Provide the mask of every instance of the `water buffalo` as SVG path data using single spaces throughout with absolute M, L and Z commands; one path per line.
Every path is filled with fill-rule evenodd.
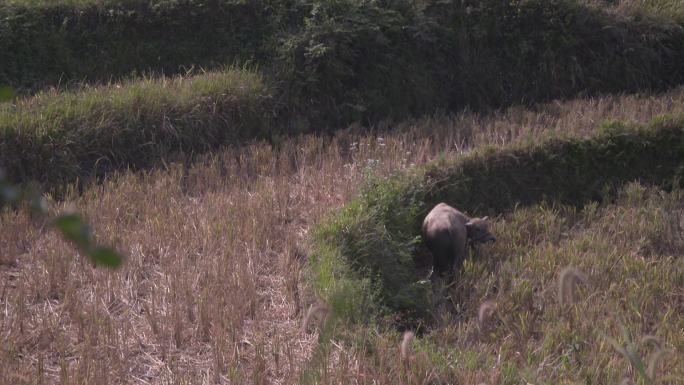
M 434 272 L 440 276 L 447 275 L 452 281 L 454 269 L 460 269 L 466 256 L 467 240 L 469 239 L 473 242 L 484 242 L 497 240 L 488 230 L 488 218 L 470 218 L 456 209 L 444 203 L 439 203 L 428 213 L 423 222 L 422 231 L 425 243 L 433 256 L 433 264 Z

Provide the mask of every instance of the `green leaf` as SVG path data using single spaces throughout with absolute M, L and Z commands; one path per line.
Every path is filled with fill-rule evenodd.
M 118 267 L 122 264 L 123 258 L 117 251 L 111 248 L 98 246 L 88 251 L 87 254 L 96 264 L 114 268 Z
M 88 226 L 77 213 L 72 213 L 70 214 L 63 214 L 55 218 L 53 223 L 66 239 L 69 239 L 83 249 L 88 250 L 91 245 L 90 231 Z

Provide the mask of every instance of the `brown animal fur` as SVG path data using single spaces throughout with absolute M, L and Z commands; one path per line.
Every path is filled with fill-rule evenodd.
M 488 222 L 487 217 L 481 218 L 471 218 L 445 203 L 439 203 L 428 213 L 423 222 L 422 231 L 425 242 L 433 257 L 433 265 L 435 273 L 453 278 L 454 269 L 460 269 L 466 256 L 467 239 L 473 242 L 480 242 L 495 241 L 495 237 L 488 231 Z

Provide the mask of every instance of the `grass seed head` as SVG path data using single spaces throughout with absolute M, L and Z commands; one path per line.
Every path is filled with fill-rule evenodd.
M 494 312 L 496 308 L 496 303 L 491 300 L 485 300 L 480 306 L 478 310 L 478 323 L 480 327 L 483 327 L 486 322 L 490 319 Z
M 403 335 L 402 341 L 400 346 L 401 356 L 402 360 L 406 360 L 410 358 L 410 345 L 415 336 L 414 332 L 410 331 L 406 331 Z
M 589 281 L 585 274 L 584 274 L 576 268 L 569 266 L 562 269 L 559 276 L 558 284 L 559 282 L 558 292 L 559 302 L 561 305 L 575 303 L 575 288 L 579 281 L 588 286 Z
M 658 347 L 657 350 L 650 356 L 646 372 L 651 381 L 655 382 L 656 378 L 656 369 L 659 363 L 664 357 L 668 355 L 673 354 L 673 352 L 668 350 L 662 350 Z
M 304 318 L 302 326 L 302 331 L 301 329 L 302 334 L 306 334 L 312 321 L 318 314 L 322 314 L 321 319 L 322 321 L 323 316 L 327 313 L 328 309 L 325 304 L 318 302 L 320 303 L 312 304 L 307 312 L 306 316 Z

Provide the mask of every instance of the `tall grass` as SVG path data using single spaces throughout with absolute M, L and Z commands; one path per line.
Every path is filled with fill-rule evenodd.
M 385 307 L 402 314 L 400 323 L 415 327 L 431 318 L 428 312 L 431 306 L 431 286 L 416 268 L 416 258 L 421 252 L 420 230 L 422 219 L 436 203 L 447 202 L 472 215 L 502 213 L 515 207 L 544 201 L 581 206 L 591 201 L 607 202 L 624 183 L 636 180 L 668 189 L 679 187 L 684 174 L 684 116 L 658 118 L 646 127 L 627 127 L 613 123 L 605 126 L 595 135 L 588 138 L 556 138 L 532 145 L 510 146 L 495 150 L 487 149 L 449 161 L 442 161 L 425 168 L 402 173 L 372 181 L 361 190 L 359 196 L 314 232 L 312 260 L 313 276 L 318 294 L 326 298 L 355 297 L 345 292 L 351 285 L 345 281 L 360 282 L 370 279 L 379 294 L 377 314 L 363 310 L 368 317 L 383 315 Z M 354 309 L 353 304 L 344 304 L 345 308 Z M 359 307 L 368 307 L 364 302 Z
M 456 285 L 449 291 L 452 310 L 442 316 L 447 320 L 412 342 L 412 353 L 415 359 L 407 365 L 400 360 L 401 335 L 395 330 L 372 326 L 340 333 L 325 359 L 313 369 L 323 380 L 311 383 L 342 384 L 353 379 L 371 378 L 378 384 L 457 383 L 517 384 L 522 383 L 558 384 L 585 383 L 618 384 L 624 377 L 636 384 L 679 384 L 684 375 L 684 317 L 681 311 L 681 285 L 684 279 L 681 224 L 684 213 L 682 191 L 668 193 L 631 183 L 623 189 L 614 203 L 600 206 L 594 203 L 579 208 L 560 205 L 541 204 L 515 210 L 497 218 L 492 230 L 498 237 L 497 242 L 479 249 L 477 255 L 467 261 Z M 558 274 L 569 264 L 586 276 L 588 284 L 575 287 L 574 303 L 560 302 L 557 296 Z M 652 369 L 645 377 L 636 372 L 647 368 L 639 368 L 612 345 L 605 336 L 614 336 L 616 346 L 625 346 Z M 483 326 L 477 314 L 481 304 L 489 301 L 498 304 Z M 659 345 L 649 344 L 655 338 Z
M 147 166 L 166 158 L 174 152 L 200 152 L 245 140 L 269 135 L 270 91 L 260 75 L 248 70 L 230 69 L 224 72 L 211 72 L 189 77 L 153 78 L 90 88 L 76 92 L 47 91 L 31 98 L 19 100 L 16 104 L 0 106 L 0 163 L 12 179 L 24 181 L 34 179 L 54 186 L 60 182 L 97 176 L 117 168 Z
M 658 17 L 667 20 L 676 19 L 674 20 L 684 21 L 684 2 L 681 0 L 622 0 L 612 1 L 600 0 L 598 1 L 587 1 L 587 3 L 600 6 L 610 10 L 624 15 L 633 17 L 637 16 Z
M 24 213 L 2 211 L 0 224 L 0 384 L 60 383 L 297 383 L 304 367 L 316 379 L 318 368 L 309 363 L 318 336 L 313 325 L 302 335 L 300 323 L 313 299 L 310 283 L 301 279 L 305 245 L 310 226 L 350 199 L 368 175 L 385 175 L 429 161 L 445 153 L 451 156 L 485 144 L 504 144 L 572 130 L 578 135 L 591 134 L 598 122 L 610 118 L 646 122 L 656 114 L 684 112 L 684 92 L 680 89 L 660 96 L 612 96 L 539 105 L 534 110 L 513 107 L 490 116 L 466 112 L 411 121 L 395 127 L 376 127 L 371 134 L 357 126 L 330 136 L 303 136 L 283 140 L 275 145 L 260 142 L 206 156 L 195 164 L 173 163 L 148 171 L 109 174 L 105 182 L 50 206 L 54 212 L 75 205 L 91 220 L 95 237 L 128 252 L 126 264 L 116 272 L 96 270 L 57 235 Z M 553 259 L 558 234 L 566 233 L 548 208 L 530 209 L 496 221 L 494 231 L 501 240 L 479 260 L 467 263 L 464 287 L 473 288 L 461 303 L 467 314 L 476 314 L 481 300 L 498 294 L 497 308 L 490 318 L 496 336 L 478 343 L 469 332 L 471 323 L 455 323 L 410 343 L 410 362 L 400 364 L 400 335 L 362 328 L 351 336 L 363 346 L 336 340 L 321 357 L 329 383 L 420 383 L 429 378 L 455 379 L 467 383 L 517 383 L 525 369 L 541 368 L 539 378 L 573 378 L 573 352 L 575 338 L 553 313 L 533 324 L 548 328 L 540 361 L 525 362 L 529 348 L 521 351 L 526 335 L 539 336 L 539 328 L 526 328 L 525 300 L 539 293 L 550 312 L 561 312 L 555 301 L 557 267 L 576 265 L 592 279 L 605 270 L 593 272 L 590 266 L 595 257 L 616 279 L 603 281 L 611 290 L 606 297 L 623 296 L 629 308 L 647 304 L 663 311 L 655 317 L 644 318 L 644 324 L 629 323 L 630 333 L 643 334 L 637 325 L 650 325 L 668 348 L 677 344 L 677 293 L 669 282 L 679 274 L 668 258 L 632 259 L 641 265 L 609 266 L 620 258 L 622 248 L 634 250 L 633 237 L 646 235 L 644 255 L 675 255 L 678 245 L 670 241 L 674 227 L 674 215 L 661 222 L 643 215 L 667 200 L 653 196 L 653 203 L 642 207 L 635 200 L 628 217 L 610 208 L 600 212 L 603 219 L 597 224 L 588 214 L 570 230 L 584 234 L 563 248 L 563 258 Z M 605 343 L 581 360 L 586 378 L 602 378 L 603 368 L 622 372 L 628 364 Z M 660 370 L 674 375 L 679 361 L 665 359 Z M 638 229 L 651 229 L 649 233 L 639 232 L 621 219 L 644 220 Z M 621 335 L 612 326 L 600 330 L 611 336 Z M 599 235 L 601 244 L 592 252 L 593 239 Z M 674 204 L 656 213 L 674 212 Z M 498 261 L 496 275 L 488 266 Z M 579 300 L 588 293 L 579 287 Z M 591 314 L 602 315 L 598 306 Z M 661 271 L 673 272 L 663 279 Z M 568 369 L 553 371 L 566 363 Z M 632 311 L 628 319 L 639 319 Z

